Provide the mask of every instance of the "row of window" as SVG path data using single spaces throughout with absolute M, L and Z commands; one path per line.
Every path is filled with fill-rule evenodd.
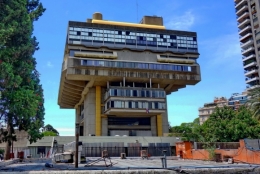
M 184 36 L 169 35 L 165 34 L 158 34 L 148 33 L 138 32 L 128 31 L 112 30 L 108 30 L 87 28 L 69 27 L 69 31 L 72 32 L 70 31 L 88 32 L 109 34 L 118 35 L 122 35 L 139 36 L 143 36 L 159 38 L 179 39 L 184 40 L 196 40 L 196 37 Z
M 143 69 L 162 70 L 179 71 L 183 71 L 190 72 L 192 67 L 188 66 L 181 65 L 165 64 L 145 63 L 131 62 L 114 61 L 96 60 L 81 60 L 81 65 L 92 66 L 112 67 L 121 68 L 128 68 Z
M 100 29 L 80 28 L 76 28 L 70 27 L 69 35 L 69 39 L 74 40 L 83 40 L 97 42 L 116 43 L 120 44 L 141 45 L 156 46 L 163 47 L 178 48 L 176 47 L 184 48 L 197 49 L 197 44 L 196 37 L 176 36 L 176 35 L 154 34 L 144 33 L 125 31 L 113 31 Z M 177 43 L 179 44 L 174 44 Z
M 145 109 L 147 113 L 148 111 L 149 113 L 149 109 L 166 109 L 166 104 L 164 102 L 150 101 L 151 102 L 143 101 L 126 101 L 114 100 L 110 100 L 106 102 L 106 109 L 115 108 L 128 108 L 141 109 Z
M 194 41 L 189 41 L 182 44 L 179 44 L 183 42 L 184 41 L 176 40 L 165 42 L 153 41 L 151 41 L 155 39 L 144 40 L 128 39 L 123 38 L 123 39 L 100 37 L 85 36 L 81 36 L 69 35 L 69 39 L 76 40 L 94 41 L 95 43 L 95 41 L 103 43 L 103 42 L 112 43 L 126 44 L 135 45 L 139 45 L 158 46 L 171 47 L 178 48 L 176 47 L 187 48 L 197 48 L 196 42 Z M 178 44 L 175 43 L 177 42 Z M 169 38 L 168 40 L 170 40 Z
M 158 90 L 140 89 L 109 89 L 108 94 L 107 92 L 108 96 L 106 97 L 112 96 L 110 97 L 114 96 L 118 96 L 135 97 L 143 97 L 160 98 L 165 98 L 165 91 Z

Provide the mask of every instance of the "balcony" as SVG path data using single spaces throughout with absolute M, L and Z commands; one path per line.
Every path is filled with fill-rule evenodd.
M 235 5 L 235 9 L 239 10 L 241 8 L 241 4 L 242 6 L 244 2 L 245 4 L 246 0 L 242 0 Z
M 239 29 L 243 29 L 245 26 L 246 25 L 250 23 L 250 19 L 248 17 L 247 19 L 243 21 L 240 23 L 238 23 L 238 27 Z
M 243 36 L 243 34 L 244 36 L 246 31 L 251 31 L 251 26 L 249 25 L 247 26 L 241 30 L 239 31 L 239 35 Z
M 244 49 L 245 49 L 249 46 L 253 45 L 253 40 L 251 37 L 250 39 L 245 42 L 246 43 L 241 43 L 241 48 Z
M 246 57 L 247 56 L 242 57 L 243 62 L 244 61 L 248 60 L 252 58 L 255 58 L 257 56 L 254 54 L 252 54 L 250 55 Z
M 250 76 L 253 74 L 258 73 L 258 70 L 257 69 L 253 69 L 245 72 L 245 76 L 249 77 Z
M 240 37 L 240 42 L 243 42 L 244 40 L 250 38 L 248 37 L 252 37 L 252 33 L 250 32 L 248 33 L 244 36 Z
M 244 65 L 244 69 L 250 67 L 258 65 L 257 64 L 257 62 L 255 61 L 253 62 L 252 62 L 248 64 Z
M 253 48 L 252 46 L 244 50 L 242 50 L 242 55 L 244 55 L 248 53 L 249 51 L 253 51 L 254 50 L 254 46 Z
M 245 12 L 241 15 L 241 16 L 237 18 L 237 21 L 240 23 L 244 21 L 249 15 L 249 12 L 247 11 Z
M 251 90 L 255 88 L 260 88 L 260 85 L 248 85 L 246 86 L 247 90 Z
M 245 79 L 247 84 L 248 83 L 258 80 L 259 80 L 259 77 L 254 77 L 252 78 L 247 78 Z
M 248 7 L 249 6 L 245 5 L 235 13 L 237 14 L 235 15 L 240 16 L 241 15 L 243 11 L 248 9 Z

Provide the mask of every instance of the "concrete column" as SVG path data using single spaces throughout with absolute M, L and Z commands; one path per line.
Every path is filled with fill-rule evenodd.
M 162 115 L 162 123 L 163 133 L 168 133 L 169 131 L 168 119 L 168 115 L 167 100 L 167 95 L 165 99 L 166 107 L 165 111 Z
M 157 129 L 156 122 L 156 116 L 152 116 L 151 119 L 151 128 L 152 136 L 157 136 L 157 130 L 156 127 Z
M 102 136 L 108 136 L 108 118 L 106 117 L 104 117 L 100 120 L 102 120 Z
M 162 120 L 162 115 L 160 114 L 158 115 L 157 116 L 157 136 L 163 136 Z

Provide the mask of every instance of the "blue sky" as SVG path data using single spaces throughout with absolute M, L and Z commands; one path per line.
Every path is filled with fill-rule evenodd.
M 41 82 L 44 88 L 45 104 L 45 124 L 50 124 L 60 132 L 60 135 L 74 135 L 75 115 L 75 110 L 60 109 L 57 103 L 62 61 L 63 60 L 65 43 L 68 21 L 86 21 L 87 18 L 92 18 L 93 12 L 102 12 L 104 20 L 131 22 L 135 23 L 139 22 L 144 15 L 151 15 L 162 16 L 167 29 L 192 31 L 197 32 L 198 38 L 198 43 L 200 56 L 198 62 L 201 68 L 201 82 L 194 86 L 189 86 L 171 94 L 167 97 L 168 107 L 168 115 L 171 125 L 178 125 L 183 122 L 192 122 L 198 115 L 198 110 L 204 103 L 213 101 L 214 97 L 224 96 L 225 97 L 230 97 L 232 93 L 238 92 L 240 93 L 245 90 L 245 78 L 243 72 L 241 51 L 239 41 L 238 31 L 233 0 L 149 0 L 60 0 L 56 1 L 46 0 L 41 0 L 46 10 L 42 17 L 34 24 L 34 34 L 40 43 L 40 50 L 35 53 L 37 61 L 37 68 L 41 75 Z

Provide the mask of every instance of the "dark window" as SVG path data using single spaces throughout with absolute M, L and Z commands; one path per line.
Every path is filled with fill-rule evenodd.
M 133 96 L 136 97 L 137 95 L 137 90 L 133 90 Z
M 77 35 L 81 35 L 81 32 L 79 31 L 77 31 Z
M 111 101 L 111 108 L 114 108 L 114 101 Z
M 41 154 L 39 153 L 44 154 L 45 154 L 45 147 L 43 146 L 39 146 L 37 150 L 37 154 Z

